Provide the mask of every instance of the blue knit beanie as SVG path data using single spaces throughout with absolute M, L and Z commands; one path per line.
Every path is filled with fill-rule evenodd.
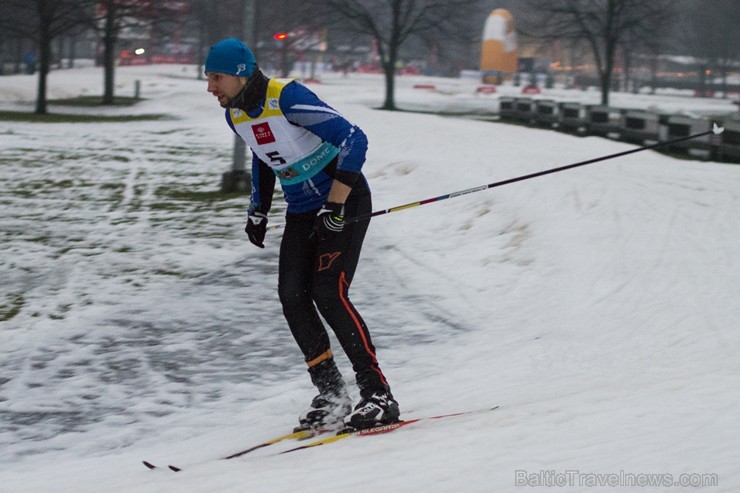
M 235 38 L 228 38 L 219 42 L 211 47 L 208 54 L 205 65 L 205 72 L 215 72 L 233 75 L 243 77 L 248 77 L 252 75 L 256 68 L 256 61 L 254 55 L 247 45 L 240 40 Z

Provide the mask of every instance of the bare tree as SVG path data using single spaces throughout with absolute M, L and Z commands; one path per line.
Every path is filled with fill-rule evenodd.
M 374 41 L 385 77 L 385 99 L 382 109 L 396 110 L 394 91 L 395 83 L 395 72 L 400 49 L 411 37 L 428 38 L 455 34 L 459 36 L 470 36 L 470 26 L 460 20 L 464 18 L 460 12 L 478 8 L 480 2 L 476 0 L 326 0 L 329 8 L 329 12 L 339 16 L 341 20 L 335 26 L 342 26 L 357 33 L 370 36 Z
M 736 0 L 691 0 L 684 5 L 689 15 L 683 16 L 680 25 L 679 45 L 689 54 L 696 58 L 697 63 L 696 67 L 699 76 L 700 92 L 707 93 L 707 77 L 717 72 L 722 76 L 723 86 L 723 91 L 727 96 L 727 79 L 729 70 L 740 61 L 740 32 L 737 27 L 737 20 L 740 16 L 740 3 Z
M 209 0 L 188 0 L 189 12 L 188 26 L 197 34 L 198 44 L 197 50 L 198 78 L 202 78 L 202 68 L 207 48 L 222 38 L 231 37 L 243 38 L 246 31 L 244 24 L 245 20 L 251 24 L 256 20 L 259 4 L 253 0 L 223 0 L 216 2 Z M 249 39 L 245 39 L 246 43 L 251 44 Z
M 116 45 L 122 30 L 129 28 L 145 28 L 161 22 L 171 22 L 184 16 L 185 12 L 183 8 L 186 4 L 182 2 L 163 2 L 155 0 L 101 0 L 99 4 L 99 15 L 95 21 L 101 32 L 103 43 L 104 89 L 102 104 L 114 104 L 114 86 L 116 54 Z
M 13 12 L 15 21 L 11 24 L 3 23 L 2 27 L 35 41 L 39 49 L 38 66 L 39 72 L 37 96 L 35 114 L 47 114 L 47 79 L 52 59 L 52 41 L 59 36 L 84 24 L 90 22 L 91 1 L 57 0 L 7 0 L 5 7 Z
M 617 52 L 619 47 L 632 41 L 660 35 L 661 29 L 670 18 L 670 0 L 523 0 L 529 13 L 520 29 L 523 34 L 529 37 L 546 41 L 564 40 L 587 42 L 594 59 L 601 86 L 601 104 L 608 105 Z

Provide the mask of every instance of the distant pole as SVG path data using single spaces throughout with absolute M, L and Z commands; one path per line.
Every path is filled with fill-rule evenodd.
M 234 143 L 232 165 L 232 169 L 228 172 L 224 173 L 222 177 L 222 192 L 226 193 L 241 192 L 249 190 L 250 186 L 251 177 L 246 165 L 248 158 L 251 163 L 251 153 L 248 157 L 245 143 L 238 135 L 234 135 Z M 242 39 L 252 48 L 256 46 L 254 42 L 255 36 L 256 14 L 256 0 L 242 0 Z
M 288 77 L 289 73 L 287 57 L 288 51 L 288 33 L 284 32 L 278 32 L 273 35 L 273 38 L 277 44 L 280 50 L 280 63 L 281 77 L 286 78 Z

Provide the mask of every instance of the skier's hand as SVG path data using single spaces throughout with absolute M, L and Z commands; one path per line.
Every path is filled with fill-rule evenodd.
M 245 227 L 245 231 L 248 236 L 250 242 L 260 248 L 264 248 L 263 242 L 265 237 L 268 220 L 266 214 L 258 211 L 254 211 L 249 214 L 247 223 Z
M 323 241 L 341 233 L 344 227 L 344 205 L 332 202 L 327 202 L 319 212 L 314 222 L 313 230 L 313 234 L 317 237 L 319 241 Z

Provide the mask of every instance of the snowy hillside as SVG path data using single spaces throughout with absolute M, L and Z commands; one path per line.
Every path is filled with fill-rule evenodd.
M 668 491 L 732 492 L 740 490 L 740 362 L 740 166 L 675 159 L 649 151 L 376 218 L 372 222 L 351 294 L 369 326 L 382 364 L 406 418 L 501 406 L 493 412 L 413 425 L 390 435 L 349 439 L 320 448 L 274 456 L 294 444 L 279 444 L 231 461 L 213 460 L 288 432 L 313 395 L 302 359 L 282 318 L 276 292 L 279 231 L 270 231 L 264 251 L 251 246 L 243 232 L 247 197 L 219 198 L 214 192 L 230 162 L 233 139 L 216 102 L 189 67 L 124 67 L 117 71 L 118 94 L 131 95 L 134 80 L 141 80 L 144 103 L 104 113 L 167 114 L 167 119 L 129 123 L 34 124 L 0 121 L 1 303 L 8 319 L 0 323 L 0 492 L 351 492 Z M 327 76 L 312 89 L 365 130 L 371 142 L 366 170 L 378 210 L 632 148 L 629 144 L 508 125 L 432 115 L 372 110 L 384 96 L 380 76 Z M 412 89 L 414 79 L 400 79 L 398 104 L 430 111 L 495 106 L 495 96 L 477 96 L 467 82 L 444 81 L 456 90 L 434 93 Z M 50 98 L 100 93 L 101 71 L 91 68 L 50 74 Z M 35 77 L 0 77 L 0 109 L 33 108 Z M 633 104 L 703 111 L 717 101 L 640 96 Z M 145 469 L 140 460 L 183 466 L 181 473 Z M 347 381 L 352 381 L 346 357 L 337 359 Z M 270 222 L 282 223 L 278 203 Z

